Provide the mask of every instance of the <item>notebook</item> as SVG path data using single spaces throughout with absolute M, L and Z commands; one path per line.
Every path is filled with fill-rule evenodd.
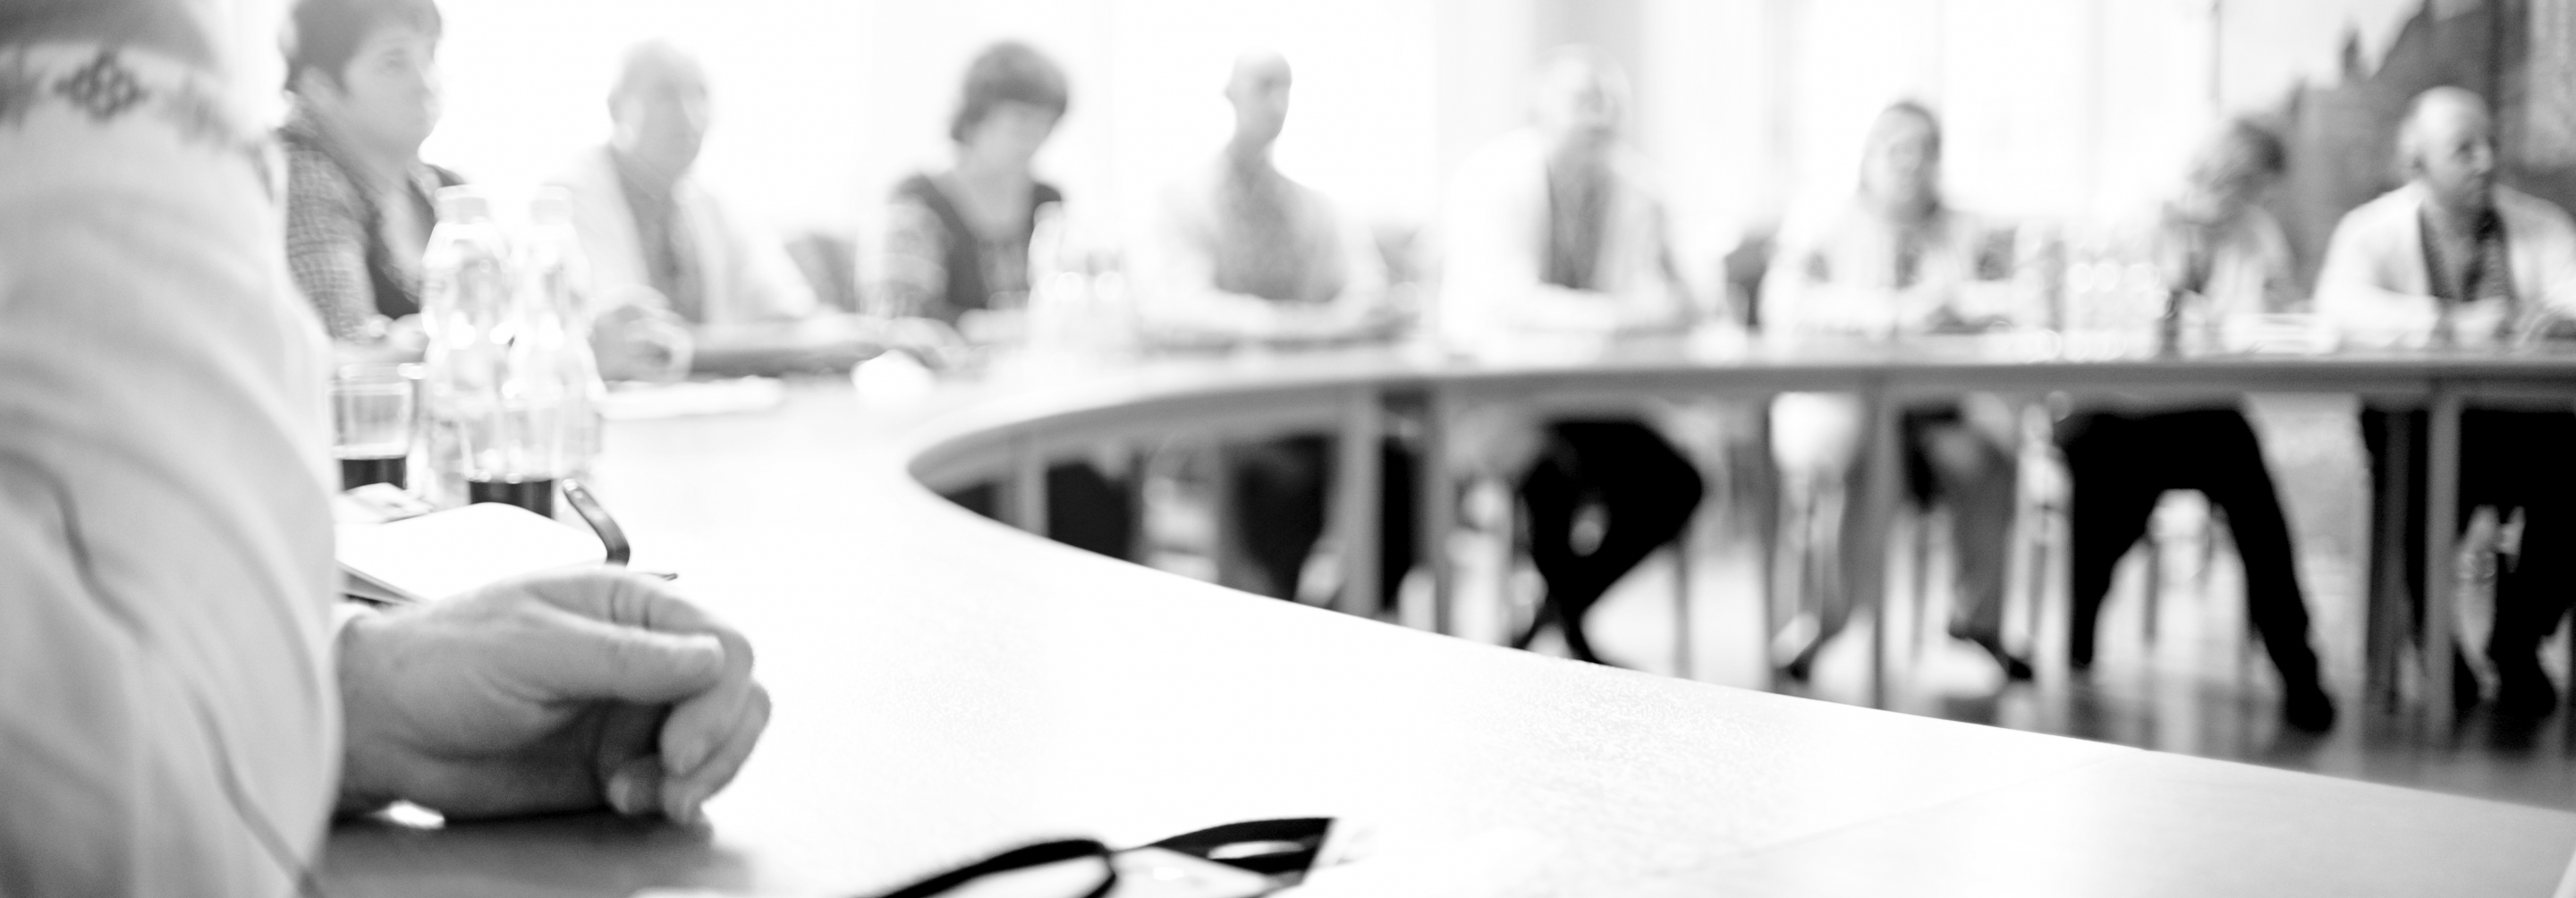
M 338 529 L 337 557 L 344 577 L 344 592 L 355 597 L 390 604 L 420 603 L 456 595 L 495 581 L 543 570 L 604 562 L 607 550 L 594 534 L 511 505 L 481 503 L 380 523 L 342 523 Z

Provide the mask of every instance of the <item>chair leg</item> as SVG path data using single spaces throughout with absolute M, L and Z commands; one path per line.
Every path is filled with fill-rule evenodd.
M 2028 535 L 2028 585 L 2024 604 L 2025 632 L 2031 659 L 2036 661 L 2041 640 L 2044 607 L 2049 595 L 2051 564 L 2051 547 L 2056 542 L 2058 511 L 2052 505 L 2041 503 L 2036 505 L 2030 518 L 2032 530 Z
M 2163 555 L 2161 541 L 2152 531 L 2143 539 L 2145 554 L 2146 571 L 2143 604 L 2142 634 L 2145 644 L 2151 648 L 2157 643 L 2160 605 L 2162 590 Z
M 1911 653 L 1918 660 L 1924 655 L 1928 637 L 1927 621 L 1930 616 L 1931 583 L 1929 566 L 1932 554 L 1933 509 L 1923 507 L 1912 517 L 1914 530 L 1911 548 L 1911 568 L 1912 590 Z
M 1671 545 L 1673 557 L 1674 640 L 1673 644 L 1675 676 L 1688 679 L 1694 676 L 1694 661 L 1692 653 L 1692 595 L 1691 568 L 1694 528 L 1686 526 Z

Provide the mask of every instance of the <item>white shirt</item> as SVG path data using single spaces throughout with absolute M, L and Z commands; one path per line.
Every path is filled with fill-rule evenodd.
M 241 129 L 225 124 L 221 90 L 178 66 L 129 52 L 103 64 L 94 48 L 0 49 L 0 760 L 0 893 L 19 895 L 288 895 L 319 846 L 339 761 L 338 712 L 327 620 L 334 583 L 324 407 L 327 343 L 284 268 L 282 214 Z
M 682 177 L 671 189 L 678 212 L 676 225 L 688 229 L 688 245 L 698 254 L 693 269 L 700 276 L 703 324 L 719 324 L 806 316 L 816 308 L 816 298 L 780 242 L 742 217 L 692 177 Z M 550 182 L 571 192 L 574 225 L 587 258 L 594 301 L 605 301 L 628 287 L 652 285 L 635 219 L 622 191 L 607 148 L 583 152 Z
M 1484 352 L 1519 338 L 1559 335 L 1610 336 L 1622 331 L 1676 325 L 1686 320 L 1689 302 L 1670 261 L 1664 211 L 1643 160 L 1623 147 L 1611 150 L 1604 219 L 1592 290 L 1574 290 L 1545 283 L 1542 276 L 1549 229 L 1548 139 L 1534 128 L 1507 135 L 1468 158 L 1453 177 L 1444 213 L 1443 281 L 1437 310 L 1440 333 L 1453 347 Z
M 2011 258 L 2000 253 L 2009 247 L 2010 232 L 1969 214 L 1943 206 L 1922 228 L 1911 273 L 1898 273 L 1901 235 L 1891 222 L 1855 202 L 1793 217 L 1782 231 L 1781 248 L 1765 277 L 1761 298 L 1763 328 L 1774 333 L 1825 333 L 1877 337 L 1914 334 L 1935 310 L 1946 306 L 1963 317 L 1995 315 L 2026 322 L 2030 310 L 2019 308 L 2009 287 Z
M 2346 331 L 2347 338 L 2366 343 L 2422 344 L 2435 328 L 2441 304 L 2433 297 L 2424 257 L 2422 219 L 2426 198 L 2422 186 L 2409 183 L 2347 213 L 2336 228 L 2320 273 L 2315 302 L 2319 316 Z M 2526 309 L 2544 306 L 2576 316 L 2576 224 L 2554 204 L 2499 185 L 2493 188 L 2493 204 L 2505 231 L 2514 292 Z M 2462 316 L 2493 312 L 2474 302 Z M 2467 340 L 2481 329 L 2464 327 L 2459 330 Z

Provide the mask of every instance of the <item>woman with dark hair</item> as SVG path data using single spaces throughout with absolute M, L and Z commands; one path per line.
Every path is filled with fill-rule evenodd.
M 932 318 L 956 326 L 972 311 L 1011 307 L 1028 291 L 1028 249 L 1039 207 L 1062 200 L 1059 190 L 1035 178 L 1032 161 L 1069 105 L 1067 82 L 1060 68 L 1026 43 L 1002 42 L 984 51 L 969 65 L 959 104 L 950 126 L 956 161 L 946 172 L 914 174 L 895 187 L 888 223 L 885 280 L 880 296 L 891 314 Z
M 419 312 L 420 260 L 436 217 L 432 203 L 436 190 L 462 182 L 454 173 L 421 162 L 416 153 L 440 117 L 434 63 L 443 20 L 432 0 L 303 0 L 295 5 L 287 53 L 294 113 L 279 133 L 288 164 L 287 255 L 296 284 L 337 342 L 365 344 L 384 340 L 391 322 Z
M 1029 248 L 1041 207 L 1063 201 L 1060 190 L 1035 178 L 1032 162 L 1069 106 L 1069 92 L 1063 70 L 1032 46 L 1007 40 L 987 48 L 970 63 L 950 130 L 956 161 L 947 171 L 912 175 L 897 186 L 890 201 L 881 286 L 875 293 L 881 314 L 937 320 L 975 340 L 988 333 L 989 312 L 1021 307 L 1029 291 Z M 1047 474 L 1047 533 L 1058 541 L 1114 557 L 1129 558 L 1136 530 L 1135 503 L 1126 484 L 1105 475 L 1091 462 L 1078 461 L 1052 466 Z M 987 485 L 949 496 L 952 500 L 991 517 L 998 511 L 996 491 Z

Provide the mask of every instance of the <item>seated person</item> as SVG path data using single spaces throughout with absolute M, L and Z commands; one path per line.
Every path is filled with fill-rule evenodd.
M 443 21 L 432 0 L 299 0 L 294 8 L 288 60 L 288 86 L 293 102 L 291 117 L 279 132 L 287 166 L 286 253 L 297 287 L 318 312 L 333 340 L 352 345 L 382 344 L 392 334 L 395 350 L 418 351 L 418 329 L 392 325 L 421 311 L 421 257 L 435 222 L 434 194 L 461 181 L 455 174 L 420 161 L 417 150 L 438 122 L 439 100 L 433 66 Z
M 1772 332 L 1837 334 L 1881 338 L 1978 331 L 2010 324 L 2003 310 L 1972 295 L 1970 283 L 2009 277 L 2009 234 L 1948 206 L 1940 193 L 1941 131 L 1929 108 L 1902 101 L 1882 111 L 1868 135 L 1857 196 L 1824 221 L 1784 228 L 1781 255 L 1764 282 L 1761 319 Z M 1998 397 L 1974 396 L 1962 401 L 1907 409 L 1900 418 L 1905 485 L 1919 507 L 1940 500 L 1949 504 L 1958 578 L 1950 633 L 1984 648 L 2013 680 L 2028 679 L 2031 668 L 2001 644 L 2005 573 L 2018 481 L 2013 414 Z M 1842 398 L 1793 393 L 1775 403 L 1775 440 L 1799 440 L 1794 432 L 1806 426 L 1849 431 L 1855 438 L 1828 441 L 1857 449 L 1862 426 L 1851 402 Z M 1821 591 L 1814 632 L 1784 669 L 1792 678 L 1805 679 L 1817 651 L 1846 624 L 1855 599 L 1839 584 Z M 1844 496 L 1864 496 L 1865 467 L 1850 457 L 1789 460 L 1818 465 L 1818 484 L 1844 479 Z M 1870 523 L 1854 513 L 1841 516 L 1847 545 L 1856 528 Z
M 1504 351 L 1524 340 L 1595 339 L 1681 329 L 1688 321 L 1688 303 L 1667 251 L 1663 212 L 1638 155 L 1618 138 L 1627 98 L 1625 78 L 1611 61 L 1583 48 L 1551 52 L 1538 71 L 1533 127 L 1506 136 L 1467 159 L 1453 180 L 1446 217 L 1448 241 L 1439 317 L 1445 340 L 1472 351 Z M 1518 493 L 1528 512 L 1530 552 L 1547 590 L 1539 620 L 1515 640 L 1524 648 L 1545 625 L 1556 625 L 1575 658 L 1599 663 L 1582 624 L 1591 606 L 1646 556 L 1683 533 L 1704 492 L 1700 474 L 1661 435 L 1634 417 L 1554 421 L 1521 442 L 1532 450 L 1492 462 L 1518 476 Z
M 930 319 L 973 338 L 987 337 L 988 311 L 1024 308 L 1030 285 L 1030 244 L 1041 207 L 1063 201 L 1060 190 L 1035 178 L 1033 160 L 1069 106 L 1069 90 L 1061 68 L 1026 43 L 1000 42 L 982 52 L 970 65 L 950 130 L 956 161 L 946 172 L 912 175 L 897 186 L 889 204 L 879 287 L 872 294 L 880 315 Z M 1046 474 L 1048 534 L 1059 541 L 1117 558 L 1131 557 L 1137 525 L 1130 485 L 1103 472 L 1100 465 L 1087 461 L 1053 465 Z M 997 490 L 983 486 L 948 497 L 989 517 L 998 513 Z
M 815 309 L 814 296 L 781 244 L 704 187 L 691 173 L 709 124 L 708 82 L 698 61 L 672 44 L 648 41 L 630 49 L 607 100 L 613 132 L 608 145 L 584 154 L 552 181 L 570 192 L 573 223 L 588 262 L 594 303 L 609 302 L 620 296 L 644 297 L 692 326 L 802 317 Z
M 0 14 L 0 65 L 41 85 L 131 85 L 137 90 L 34 90 L 0 122 L 0 313 L 0 499 L 0 692 L 0 746 L 0 891 L 13 895 L 286 895 L 310 890 L 328 818 L 407 800 L 457 818 L 609 808 L 688 821 L 745 761 L 770 708 L 743 638 L 642 576 L 591 568 L 494 585 L 432 605 L 379 614 L 331 605 L 337 589 L 323 392 L 331 361 L 315 312 L 298 298 L 276 235 L 283 226 L 252 124 L 231 83 L 243 61 L 208 27 L 231 14 L 215 0 L 96 0 Z
M 2300 729 L 2318 733 L 2331 728 L 2335 708 L 2321 686 L 2298 577 L 2296 552 L 2256 435 L 2235 404 L 2122 396 L 2069 416 L 2058 429 L 2072 481 L 2072 584 L 2069 663 L 2080 671 L 2092 664 L 2098 610 L 2111 586 L 2115 566 L 2143 533 L 2160 495 L 2174 489 L 2200 490 L 2223 513 L 2243 563 L 2250 616 L 2283 679 L 2285 720 Z M 2241 119 L 2229 123 L 2197 156 L 2181 193 L 2158 212 L 2148 239 L 2178 302 L 2203 304 L 2212 319 L 2282 310 L 2298 299 L 2289 247 L 2278 223 L 2255 202 L 2286 170 L 2285 150 L 2278 136 L 2261 124 Z
M 2397 146 L 2410 182 L 2346 214 L 2333 235 L 2317 286 L 2317 313 L 2355 337 L 2472 347 L 2556 337 L 2576 309 L 2576 227 L 2564 210 L 2495 182 L 2496 150 L 2492 118 L 2483 99 L 2468 91 L 2444 86 L 2417 96 L 2401 127 Z M 2498 709 L 2509 714 L 2541 716 L 2556 706 L 2556 695 L 2536 658 L 2538 642 L 2555 629 L 2576 587 L 2576 568 L 2564 550 L 2576 533 L 2576 473 L 2567 462 L 2576 441 L 2576 419 L 2563 400 L 2522 403 L 2484 399 L 2461 414 L 2458 521 L 2479 505 L 2524 512 L 2519 560 L 2498 573 L 2493 635 L 2485 650 L 2499 677 Z M 2409 509 L 2425 507 L 2426 413 L 2364 408 L 2361 421 L 2377 484 L 2386 484 L 2393 438 L 2407 438 Z M 2381 557 L 2403 557 L 2406 589 L 2421 613 L 2424 520 L 2409 514 L 2404 548 L 2377 547 Z M 2454 666 L 2454 701 L 2467 706 L 2482 697 L 2464 662 Z
M 1292 78 L 1288 62 L 1276 53 L 1258 52 L 1238 58 L 1224 93 L 1235 111 L 1235 133 L 1220 158 L 1168 192 L 1154 284 L 1143 311 L 1158 329 L 1237 342 L 1310 342 L 1385 332 L 1384 268 L 1364 229 L 1345 219 L 1324 195 L 1284 176 L 1273 165 L 1271 151 L 1286 122 Z M 1240 545 L 1222 547 L 1230 562 L 1220 568 L 1226 585 L 1281 598 L 1296 598 L 1303 566 L 1325 528 L 1331 443 L 1319 435 L 1230 444 L 1222 449 L 1231 531 Z M 1414 557 L 1412 457 L 1392 438 L 1384 445 L 1379 602 L 1389 606 Z

